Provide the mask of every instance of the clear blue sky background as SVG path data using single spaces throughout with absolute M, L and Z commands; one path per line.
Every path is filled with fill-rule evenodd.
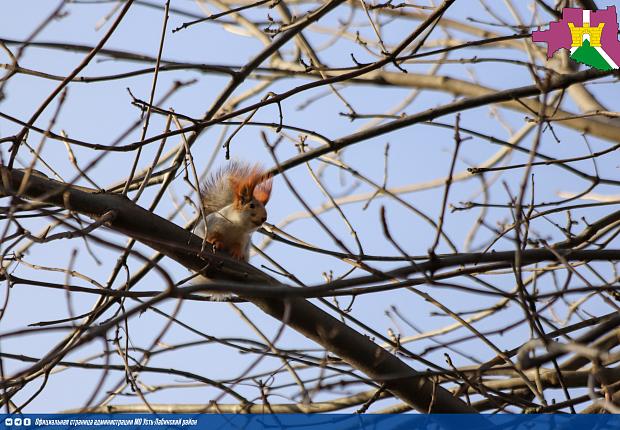
M 359 144 L 344 153 L 344 160 L 379 184 L 383 182 L 383 153 L 386 142 L 390 144 L 388 186 L 397 186 L 446 176 L 453 148 L 453 131 L 418 124 Z M 141 99 L 148 99 L 152 76 L 148 75 L 117 81 L 72 85 L 54 130 L 65 130 L 72 138 L 109 145 L 138 115 L 125 88 Z M 382 234 L 379 213 L 380 204 L 387 204 L 388 221 L 400 244 L 411 254 L 424 254 L 432 243 L 435 230 L 401 206 L 378 197 L 364 211 L 362 203 L 344 207 L 369 254 L 399 255 Z M 262 48 L 261 42 L 231 32 L 219 25 L 206 23 L 167 36 L 165 43 L 164 58 L 214 64 L 242 65 Z M 411 293 L 396 291 L 357 298 L 352 314 L 384 333 L 395 326 L 383 312 L 394 304 L 425 331 L 453 322 L 448 318 L 431 316 L 432 307 Z M 355 132 L 366 123 L 338 116 L 347 109 L 333 96 L 323 98 L 301 111 L 297 106 L 326 90 L 322 88 L 286 100 L 282 105 L 286 124 L 306 127 L 335 138 Z M 68 316 L 66 296 L 56 291 L 19 286 L 11 291 L 7 313 L 0 323 L 1 332 Z M 252 361 L 231 348 L 209 345 L 153 357 L 150 365 L 178 367 L 216 379 L 237 376 Z M 49 25 L 35 40 L 95 45 L 110 25 L 96 31 L 96 24 L 112 7 L 112 3 L 69 5 L 66 17 Z M 51 377 L 44 392 L 27 408 L 32 412 L 51 412 L 81 405 L 95 387 L 101 373 L 69 369 Z M 227 83 L 228 77 L 187 72 L 161 73 L 156 91 L 159 97 L 177 80 L 199 79 L 198 83 L 180 91 L 163 106 L 199 118 Z M 162 11 L 135 5 L 105 47 L 156 56 L 161 29 Z M 256 337 L 227 304 L 184 302 L 180 320 L 215 337 Z M 532 83 L 528 69 L 505 63 L 484 63 L 476 65 L 444 65 L 437 74 L 472 80 L 499 90 Z M 308 284 L 322 283 L 324 271 L 341 275 L 350 267 L 339 261 L 273 243 L 266 252 Z M 0 16 L 0 37 L 23 40 L 58 2 L 24 0 L 4 2 Z M 20 74 L 10 80 L 0 110 L 25 120 L 55 86 L 57 82 Z M 341 92 L 361 114 L 383 113 L 400 102 L 409 90 L 350 85 Z M 20 64 L 27 68 L 66 76 L 85 55 L 29 47 Z M 536 198 L 539 202 L 557 199 L 557 191 L 580 192 L 587 183 L 555 167 L 536 168 Z M 23 335 L 0 342 L 0 350 L 38 357 L 63 337 L 65 331 L 52 331 L 34 336 Z M 553 129 L 562 142 L 558 144 L 547 130 L 540 151 L 559 158 L 589 153 L 578 133 L 558 125 Z M 262 161 L 267 167 L 273 165 L 255 127 L 246 127 L 233 139 L 232 156 Z M 110 153 L 88 174 L 103 188 L 125 176 L 134 157 Z M 53 267 L 66 267 L 73 249 L 82 243 L 60 241 L 51 246 L 36 247 L 25 259 L 31 263 Z M 82 246 L 74 267 L 103 282 L 118 258 L 116 252 L 93 245 L 94 251 L 103 264 L 98 265 Z M 269 219 L 274 224 L 303 209 L 281 179 L 276 177 Z M 130 336 L 134 345 L 146 347 L 166 321 L 149 311 L 130 321 Z M 501 138 L 508 138 L 507 130 L 484 108 L 462 113 L 462 125 Z M 456 172 L 483 161 L 500 148 L 477 138 L 464 142 Z M 354 52 L 358 61 L 374 60 L 359 47 L 346 41 L 320 54 L 326 64 L 336 67 L 352 66 L 349 53 Z M 185 390 L 162 391 L 149 396 L 150 402 L 209 402 L 217 391 L 198 388 Z M 332 240 L 310 219 L 288 225 L 287 231 L 316 245 L 338 251 Z M 433 295 L 455 310 L 478 309 L 495 301 L 489 298 L 434 290 Z M 479 210 L 450 213 L 444 227 L 460 248 Z M 75 174 L 63 143 L 49 140 L 44 147 L 44 158 L 69 180 Z M 303 165 L 287 173 L 313 208 L 325 201 Z M 198 169 L 205 168 L 222 129 L 215 127 L 203 133 L 192 150 Z M 98 76 L 143 68 L 143 64 L 105 60 L 94 60 L 80 75 Z M 439 213 L 441 188 L 406 195 L 406 199 L 435 219 Z M 459 0 L 447 15 L 464 22 L 471 18 L 492 20 L 476 1 Z M 451 101 L 453 95 L 425 90 L 405 112 L 413 113 Z M 454 184 L 448 202 L 481 201 L 478 180 Z M 500 49 L 460 51 L 450 58 L 481 56 L 528 60 L 524 51 Z M 336 195 L 350 188 L 355 181 L 332 168 L 325 175 L 328 188 Z M 320 216 L 352 250 L 356 246 L 339 216 L 333 211 Z M 280 325 L 250 305 L 241 306 L 270 337 Z M 413 21 L 401 21 L 386 28 L 385 41 L 392 44 L 413 30 Z M 514 306 L 511 311 L 476 325 L 481 331 L 520 319 L 523 314 Z M 603 176 L 619 178 L 618 157 L 611 156 L 599 160 L 598 168 Z M 163 341 L 172 344 L 199 339 L 196 335 L 175 325 Z M 590 89 L 604 101 L 618 100 L 619 89 L 611 85 L 589 85 Z M 532 225 L 535 232 L 552 240 L 562 239 L 559 231 L 543 219 Z M 528 330 L 520 329 L 496 341 L 506 349 L 526 341 Z M 308 346 L 308 340 L 288 329 L 279 344 L 288 347 Z M 516 131 L 524 124 L 525 114 L 502 110 L 500 117 Z M 476 341 L 459 346 L 482 360 L 495 354 Z M 72 295 L 75 313 L 88 312 L 96 297 Z M 100 342 L 95 342 L 66 357 L 77 361 L 102 350 Z M 17 272 L 64 283 L 64 273 L 33 272 L 21 266 Z M 491 202 L 505 204 L 509 199 L 499 182 L 492 188 Z M 292 143 L 286 140 L 279 146 L 278 155 L 282 161 L 297 153 Z M 516 193 L 522 171 L 515 171 L 500 177 Z M 261 110 L 254 119 L 277 122 L 277 109 L 273 106 Z M 609 207 L 578 212 L 573 215 L 593 220 L 609 212 Z M 78 148 L 73 148 L 81 166 L 100 154 Z M 140 284 L 139 289 L 156 290 L 164 286 L 155 274 Z M 276 82 L 271 90 L 277 92 L 305 83 L 304 79 Z M 144 373 L 141 378 L 147 385 L 180 380 Z M 178 281 L 189 273 L 168 260 L 163 264 Z M 165 217 L 175 208 L 168 195 L 155 211 Z M 153 116 L 148 135 L 162 133 L 164 118 Z M 491 211 L 489 222 L 511 221 L 506 210 Z M 6 136 L 18 131 L 15 125 L 0 119 L 0 136 Z M 174 0 L 171 5 L 200 13 L 193 1 Z M 151 163 L 156 144 L 143 151 L 141 168 Z M 17 398 L 18 403 L 36 391 L 40 381 L 30 384 Z M 45 128 L 57 103 L 53 103 L 36 124 Z M 593 313 L 609 312 L 595 299 L 585 307 Z M 181 202 L 187 189 L 180 179 L 172 188 Z M 501 2 L 490 2 L 508 22 L 514 22 Z M 139 203 L 147 207 L 156 191 L 155 186 L 141 197 Z M 328 35 L 308 32 L 315 46 L 329 39 Z M 25 364 L 6 360 L 5 373 L 10 374 Z M 425 73 L 431 64 L 407 65 L 410 72 Z M 611 143 L 591 138 L 592 151 L 608 147 Z M 123 374 L 117 371 L 108 377 L 106 388 L 123 379 Z M 517 2 L 528 24 L 530 2 Z M 413 351 L 422 351 L 433 342 L 425 341 L 409 345 Z M 321 26 L 334 25 L 341 12 L 320 21 Z M 185 20 L 172 14 L 168 29 L 176 28 Z M 502 288 L 510 290 L 515 279 L 509 273 Z M 120 244 L 126 239 L 109 231 L 105 235 Z M 617 190 L 601 185 L 598 193 L 618 194 Z M 574 164 L 593 173 L 591 161 Z M 453 37 L 464 41 L 472 37 L 452 30 Z M 563 109 L 576 112 L 574 104 L 567 98 Z M 43 224 L 24 221 L 35 233 Z M 445 365 L 442 354 L 430 355 L 439 365 Z M 140 130 L 136 130 L 124 143 L 138 140 Z M 266 360 L 259 368 L 273 368 L 276 361 Z M 159 305 L 162 310 L 173 310 L 174 302 Z M 505 29 L 488 26 L 491 31 L 510 35 Z M 27 151 L 21 151 L 19 160 L 31 161 Z M 511 244 L 500 242 L 495 249 L 511 249 Z M 36 145 L 41 137 L 33 133 L 29 143 Z M 361 184 L 354 193 L 373 190 Z M 216 164 L 224 162 L 223 151 L 219 151 Z M 136 247 L 146 255 L 152 254 L 148 247 Z M 368 27 L 361 34 L 374 41 Z M 438 29 L 431 39 L 447 36 Z M 455 365 L 467 362 L 454 354 Z M 516 154 L 512 162 L 522 162 L 525 157 Z M 599 7 L 618 3 L 599 0 Z M 438 121 L 454 123 L 452 115 Z M 488 233 L 484 232 L 474 244 L 480 244 Z M 184 209 L 184 216 L 194 216 L 190 208 Z M 403 326 L 403 336 L 415 333 Z M 249 81 L 236 94 L 255 84 Z M 142 264 L 131 260 L 132 271 Z M 550 218 L 564 225 L 564 217 Z M 115 402 L 138 401 L 118 397 Z M 265 9 L 252 15 L 266 17 Z M 443 242 L 438 251 L 449 252 Z M 255 257 L 253 264 L 267 264 Z M 271 141 L 276 133 L 266 130 Z M 122 273 L 115 286 L 125 281 Z M 258 243 L 263 239 L 257 234 L 253 242 Z M 1 156 L 8 159 L 5 145 Z

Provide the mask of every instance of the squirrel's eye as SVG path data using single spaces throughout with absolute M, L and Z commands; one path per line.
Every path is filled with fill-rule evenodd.
M 255 207 L 255 204 L 254 203 L 250 203 L 249 207 L 252 209 L 256 208 Z

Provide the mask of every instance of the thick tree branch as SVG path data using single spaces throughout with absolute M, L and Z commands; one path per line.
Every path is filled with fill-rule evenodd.
M 136 205 L 124 197 L 72 186 L 37 175 L 30 176 L 27 184 L 21 184 L 25 174 L 21 171 L 1 168 L 1 190 L 6 195 L 12 195 L 20 186 L 24 193 L 20 197 L 61 207 L 96 218 L 112 210 L 117 214 L 108 227 L 135 239 L 170 257 L 188 269 L 201 272 L 210 278 L 240 280 L 262 283 L 283 287 L 278 281 L 253 267 L 201 249 L 202 240 L 197 236 L 170 222 Z M 268 299 L 249 297 L 247 299 L 271 316 L 281 321 L 324 347 L 379 383 L 385 383 L 386 389 L 419 411 L 438 413 L 471 413 L 475 410 L 440 386 L 421 376 L 405 363 L 364 336 L 302 298 Z

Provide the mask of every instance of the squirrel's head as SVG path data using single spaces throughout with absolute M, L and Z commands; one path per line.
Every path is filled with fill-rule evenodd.
M 251 225 L 255 228 L 259 227 L 267 220 L 267 212 L 265 207 L 270 197 L 272 186 L 272 178 L 256 171 L 250 175 L 233 181 L 235 196 L 235 207 L 240 213 L 240 215 L 246 223 Z

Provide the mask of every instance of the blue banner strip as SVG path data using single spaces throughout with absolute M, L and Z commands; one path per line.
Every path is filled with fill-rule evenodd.
M 417 429 L 423 430 L 446 429 L 464 430 L 469 429 L 556 430 L 603 430 L 620 429 L 620 415 L 572 415 L 562 414 L 534 415 L 424 415 L 410 414 L 388 415 L 358 414 L 275 414 L 271 415 L 243 414 L 32 414 L 14 415 L 0 414 L 0 430 L 58 429 L 124 429 L 128 430 L 141 429 L 155 430 L 164 429 L 197 429 L 222 430 L 229 429 L 260 430 L 272 430 L 287 429 L 304 430 L 312 428 L 323 430 L 367 430 L 382 429 L 406 430 Z

